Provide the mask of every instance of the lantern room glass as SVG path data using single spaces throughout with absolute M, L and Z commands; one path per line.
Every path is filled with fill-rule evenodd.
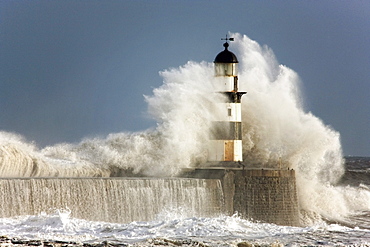
M 237 76 L 237 63 L 215 63 L 215 72 L 216 76 Z

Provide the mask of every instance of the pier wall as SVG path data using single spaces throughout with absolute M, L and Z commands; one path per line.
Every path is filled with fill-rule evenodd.
M 224 211 L 224 200 L 220 180 L 214 179 L 165 178 L 57 178 L 11 178 L 7 179 L 0 179 L 0 218 L 24 215 L 36 215 L 43 212 L 54 213 L 56 209 L 67 209 L 71 211 L 71 217 L 95 221 L 102 221 L 118 223 L 127 223 L 135 221 L 150 221 L 155 220 L 169 212 L 175 213 L 179 211 L 181 217 L 215 217 L 221 215 Z
M 244 218 L 258 221 L 278 224 L 283 225 L 299 226 L 299 208 L 297 194 L 295 175 L 295 170 L 281 170 L 247 169 L 207 168 L 202 169 L 198 169 L 191 171 L 186 175 L 190 177 L 220 179 L 221 181 L 225 199 L 225 212 L 230 215 L 236 212 Z
M 245 170 L 237 168 L 203 168 L 185 171 L 180 178 L 39 178 L 6 178 L 0 179 L 0 218 L 22 215 L 33 215 L 58 209 L 71 209 L 72 217 L 98 221 L 104 221 L 120 223 L 128 223 L 134 221 L 149 221 L 154 220 L 165 211 L 182 209 L 182 217 L 215 217 L 221 215 L 232 215 L 237 212 L 242 218 L 282 225 L 299 226 L 299 208 L 295 180 L 295 174 L 293 170 L 271 170 L 255 169 Z

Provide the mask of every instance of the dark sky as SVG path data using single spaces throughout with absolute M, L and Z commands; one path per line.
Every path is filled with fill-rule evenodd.
M 0 0 L 0 130 L 21 134 L 41 147 L 61 142 L 79 142 L 82 138 L 122 131 L 137 131 L 155 126 L 155 122 L 146 116 L 146 105 L 143 95 L 151 95 L 153 89 L 163 84 L 158 72 L 169 68 L 184 65 L 188 60 L 212 62 L 216 54 L 222 50 L 221 38 L 229 31 L 244 34 L 261 44 L 269 46 L 274 52 L 279 62 L 296 71 L 301 77 L 306 108 L 340 133 L 345 155 L 370 156 L 370 1 L 126 1 L 102 1 L 84 0 L 74 1 Z

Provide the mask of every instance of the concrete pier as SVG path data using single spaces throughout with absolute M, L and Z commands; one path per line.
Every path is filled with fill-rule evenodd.
M 294 170 L 253 169 L 230 168 L 201 168 L 186 172 L 184 175 L 188 177 L 200 178 L 221 179 L 225 202 L 225 212 L 230 215 L 237 212 L 244 218 L 264 222 L 273 223 L 281 225 L 299 226 L 299 209 L 296 186 L 295 174 Z
M 237 212 L 242 218 L 282 225 L 299 226 L 299 211 L 294 170 L 249 169 L 216 167 L 214 168 L 187 169 L 179 178 L 130 178 L 126 177 L 114 178 L 16 178 L 0 179 L 0 199 L 3 203 L 0 208 L 0 217 L 10 217 L 20 215 L 34 215 L 43 212 L 50 212 L 50 209 L 58 209 L 69 208 L 72 212 L 72 217 L 109 222 L 126 223 L 134 221 L 147 221 L 154 220 L 163 210 L 180 208 L 185 209 L 188 217 L 215 217 L 221 215 L 232 215 Z
M 224 200 L 220 181 L 216 179 L 168 178 L 122 178 L 16 178 L 0 179 L 0 218 L 27 215 L 36 215 L 42 212 L 54 213 L 56 209 L 69 209 L 72 217 L 95 221 L 102 221 L 118 223 L 129 223 L 135 221 L 149 221 L 156 220 L 159 215 L 168 211 L 182 209 L 185 217 L 216 217 L 224 213 Z

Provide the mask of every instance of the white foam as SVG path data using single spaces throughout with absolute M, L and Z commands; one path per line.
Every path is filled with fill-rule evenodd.
M 105 240 L 110 242 L 131 243 L 136 243 L 152 239 L 161 238 L 183 240 L 188 239 L 211 243 L 234 243 L 242 241 L 257 241 L 261 242 L 274 243 L 278 242 L 286 244 L 290 244 L 300 242 L 308 244 L 315 243 L 326 236 L 332 234 L 337 242 L 357 243 L 362 240 L 357 239 L 358 235 L 365 236 L 370 236 L 370 231 L 357 229 L 353 229 L 334 224 L 330 225 L 324 223 L 304 228 L 300 227 L 278 226 L 273 224 L 259 223 L 244 220 L 236 216 L 222 216 L 215 218 L 185 218 L 187 217 L 174 218 L 173 213 L 164 219 L 148 222 L 134 222 L 127 224 L 116 224 L 104 222 L 85 221 L 80 219 L 70 218 L 70 212 L 67 210 L 57 210 L 53 213 L 48 214 L 44 213 L 36 216 L 27 216 L 5 219 L 0 219 L 0 234 L 12 237 L 29 239 L 52 240 L 83 242 L 101 242 Z

